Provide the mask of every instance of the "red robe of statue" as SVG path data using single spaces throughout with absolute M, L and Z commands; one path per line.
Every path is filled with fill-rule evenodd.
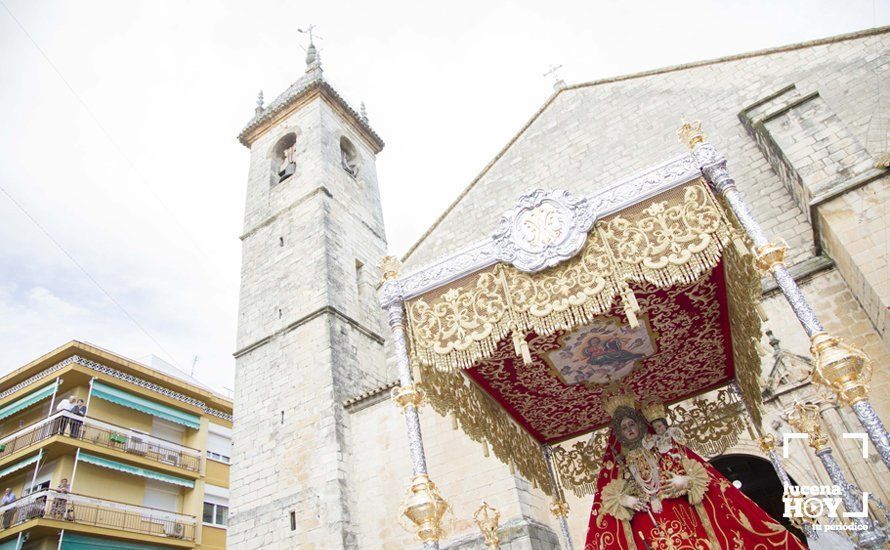
M 615 503 L 616 486 L 620 486 L 620 466 L 611 449 L 606 452 L 597 482 L 597 491 L 594 499 L 586 541 L 585 550 L 639 549 L 666 550 L 707 550 L 730 549 L 734 550 L 801 549 L 806 548 L 798 540 L 734 486 L 708 463 L 687 447 L 674 443 L 671 453 L 663 454 L 653 450 L 661 471 L 662 479 L 669 479 L 673 473 L 694 478 L 688 494 L 661 500 L 663 510 L 659 513 L 635 512 L 627 508 L 617 509 Z M 620 452 L 620 444 L 610 434 L 610 447 Z M 606 510 L 612 510 L 630 519 L 620 519 Z M 608 489 L 612 480 L 619 480 Z

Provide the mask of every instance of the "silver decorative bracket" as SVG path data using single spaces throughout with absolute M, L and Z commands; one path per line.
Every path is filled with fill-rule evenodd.
M 500 219 L 497 229 L 492 236 L 497 260 L 509 264 L 525 272 L 537 272 L 569 259 L 579 252 L 583 246 L 588 232 L 596 219 L 596 215 L 586 197 L 573 195 L 566 190 L 546 190 L 538 188 L 527 191 L 519 197 L 517 204 Z

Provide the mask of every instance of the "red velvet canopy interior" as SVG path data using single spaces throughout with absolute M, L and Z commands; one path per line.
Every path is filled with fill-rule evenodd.
M 465 373 L 486 391 L 521 425 L 541 443 L 554 443 L 580 435 L 603 426 L 610 420 L 601 403 L 602 388 L 610 381 L 619 380 L 632 389 L 638 398 L 653 397 L 669 404 L 697 395 L 726 384 L 734 375 L 725 280 L 722 263 L 694 283 L 662 290 L 647 284 L 632 287 L 640 307 L 638 329 L 629 328 L 620 303 L 616 303 L 610 312 L 570 332 L 562 331 L 546 336 L 530 333 L 526 335 L 533 360 L 528 365 L 516 355 L 510 338 L 501 341 L 493 355 L 479 361 Z

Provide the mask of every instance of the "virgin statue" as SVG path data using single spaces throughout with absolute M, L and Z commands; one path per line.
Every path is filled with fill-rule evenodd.
M 639 411 L 632 393 L 618 391 L 604 396 L 604 409 L 612 417 L 609 444 L 602 461 L 587 534 L 585 550 L 613 549 L 704 550 L 730 549 L 749 550 L 780 548 L 803 549 L 803 545 L 709 464 L 686 446 L 683 431 L 668 426 L 664 405 L 652 402 Z M 658 431 L 649 428 L 658 425 Z

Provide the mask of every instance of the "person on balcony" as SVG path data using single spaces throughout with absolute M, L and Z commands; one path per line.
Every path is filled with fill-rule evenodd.
M 81 434 L 81 429 L 83 425 L 83 421 L 75 418 L 70 419 L 70 435 L 74 438 L 79 438 Z M 86 413 L 86 407 L 83 399 L 78 399 L 72 406 L 70 412 L 78 417 L 84 417 Z
M 6 488 L 2 498 L 0 501 L 0 506 L 9 508 L 3 512 L 2 525 L 4 529 L 8 528 L 11 524 L 17 507 L 12 506 L 16 500 L 16 496 L 11 488 Z
M 58 494 L 54 495 L 50 513 L 50 517 L 57 519 L 65 519 L 67 511 L 67 506 L 68 500 L 66 496 L 70 491 L 70 485 L 67 478 L 62 478 L 54 491 Z
M 75 396 L 72 395 L 61 400 L 56 407 L 56 412 L 70 412 L 75 405 Z M 57 419 L 57 429 L 56 433 L 60 435 L 64 435 L 70 419 L 64 414 Z

